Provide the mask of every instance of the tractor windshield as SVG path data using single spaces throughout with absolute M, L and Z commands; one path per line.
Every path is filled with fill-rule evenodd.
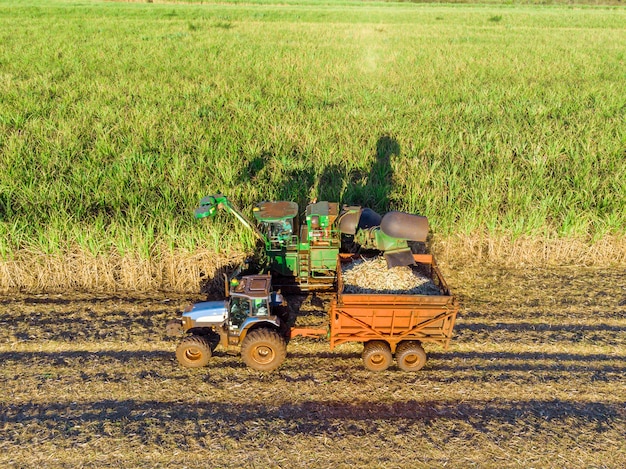
M 243 322 L 249 315 L 251 310 L 250 306 L 250 300 L 244 297 L 240 297 L 232 296 L 230 304 L 230 322 L 231 326 L 240 326 Z

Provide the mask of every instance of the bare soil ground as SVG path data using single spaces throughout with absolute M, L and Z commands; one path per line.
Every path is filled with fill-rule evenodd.
M 394 368 L 375 374 L 362 368 L 359 345 L 345 345 L 330 353 L 325 342 L 295 338 L 289 345 L 287 362 L 276 372 L 268 375 L 247 369 L 238 357 L 218 352 L 207 369 L 191 370 L 180 368 L 173 355 L 177 341 L 164 336 L 164 325 L 189 302 L 205 299 L 201 294 L 107 295 L 16 295 L 0 297 L 0 467 L 352 467 L 626 467 L 626 277 L 622 269 L 560 268 L 444 268 L 444 274 L 463 305 L 451 349 L 428 348 L 429 361 L 424 370 L 411 374 Z M 302 323 L 316 324 L 324 320 L 328 296 L 294 297 L 293 302 L 302 302 Z

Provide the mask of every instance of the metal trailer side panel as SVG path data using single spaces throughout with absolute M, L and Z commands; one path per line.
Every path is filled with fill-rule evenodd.
M 419 305 L 404 307 L 389 304 L 376 307 L 339 305 L 334 299 L 329 310 L 330 320 L 330 349 L 345 342 L 366 342 L 370 340 L 383 340 L 389 343 L 393 353 L 399 341 L 408 340 L 417 340 L 423 343 L 436 343 L 447 349 L 450 341 L 458 310 L 458 306 L 454 301 L 443 308 L 430 308 Z

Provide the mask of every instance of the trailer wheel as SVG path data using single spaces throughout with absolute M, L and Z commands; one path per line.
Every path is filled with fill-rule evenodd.
M 365 368 L 371 371 L 383 371 L 387 369 L 392 362 L 393 357 L 389 345 L 383 341 L 369 341 L 364 346 L 362 357 Z
M 192 368 L 197 368 L 206 366 L 212 354 L 211 349 L 211 345 L 208 339 L 204 337 L 195 335 L 191 335 L 184 338 L 178 346 L 176 350 L 176 355 L 177 359 L 182 366 Z
M 423 348 L 419 342 L 411 341 L 407 342 L 402 342 L 398 345 L 396 353 L 396 358 L 399 368 L 405 371 L 418 371 L 426 364 L 427 356 Z
M 244 362 L 249 367 L 259 371 L 273 371 L 281 365 L 286 357 L 286 345 L 285 341 L 278 332 L 265 328 L 254 330 L 248 333 L 243 341 L 241 349 L 241 355 Z

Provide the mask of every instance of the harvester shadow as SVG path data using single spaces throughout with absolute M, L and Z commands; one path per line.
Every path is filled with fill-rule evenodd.
M 252 187 L 261 187 L 272 188 L 271 196 L 278 200 L 287 200 L 296 202 L 302 208 L 315 199 L 346 204 L 366 206 L 376 211 L 384 212 L 389 210 L 391 205 L 389 197 L 393 182 L 393 173 L 391 158 L 400 155 L 400 146 L 397 140 L 384 133 L 378 138 L 373 162 L 368 171 L 352 170 L 341 164 L 326 165 L 320 173 L 316 172 L 310 157 L 294 147 L 286 160 L 294 162 L 296 168 L 285 170 L 279 163 L 282 156 L 270 151 L 264 151 L 250 161 L 241 173 L 238 183 Z
M 310 201 L 311 195 L 310 190 L 314 186 L 315 178 L 314 170 L 310 164 L 305 164 L 305 168 L 300 166 L 307 161 L 307 156 L 301 153 L 298 149 L 294 148 L 287 159 L 298 167 L 286 170 L 279 163 L 281 157 L 272 151 L 264 151 L 250 161 L 241 173 L 238 181 L 239 185 L 248 185 L 255 188 L 262 187 L 269 191 L 266 197 L 276 200 L 286 200 L 296 202 L 299 207 L 305 207 Z
M 317 179 L 317 192 L 319 200 L 339 201 L 348 205 L 357 205 L 370 208 L 375 211 L 382 213 L 389 211 L 392 205 L 389 197 L 393 183 L 393 170 L 391 162 L 392 156 L 400 156 L 400 144 L 392 137 L 383 133 L 378 139 L 376 146 L 374 161 L 367 172 L 359 170 L 347 170 L 344 165 L 327 165 Z
M 326 325 L 327 311 L 327 302 L 324 302 L 316 292 L 311 292 L 310 294 L 296 293 L 284 293 L 284 305 L 280 307 L 279 313 L 289 328 L 296 326 L 304 326 L 305 321 L 310 328 L 312 323 L 317 327 L 322 327 Z M 288 342 L 292 339 L 288 336 Z

